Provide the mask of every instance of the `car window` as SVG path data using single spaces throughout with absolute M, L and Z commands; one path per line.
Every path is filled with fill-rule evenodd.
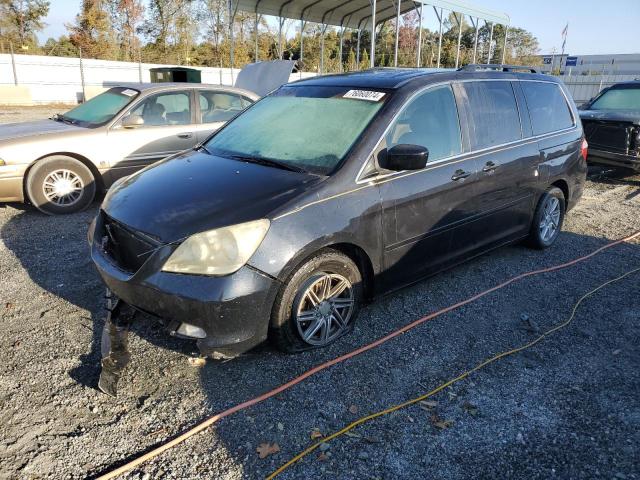
M 145 126 L 171 125 L 186 125 L 191 123 L 191 109 L 189 92 L 179 91 L 156 94 L 149 97 L 144 100 L 131 111 L 131 114 L 142 116 Z
M 428 162 L 451 156 L 461 152 L 461 141 L 459 121 L 453 92 L 449 86 L 442 86 L 427 91 L 411 101 L 403 110 L 389 130 L 386 140 L 387 149 L 399 144 L 408 144 L 424 146 L 429 150 Z
M 635 86 L 630 87 L 624 86 L 620 86 L 609 89 L 593 102 L 589 109 L 600 110 L 640 110 L 640 88 Z
M 239 95 L 235 94 L 212 91 L 198 91 L 199 98 L 201 121 L 203 123 L 226 122 L 232 118 L 246 107 L 249 103 Z
M 103 124 L 110 120 L 137 96 L 140 92 L 134 89 L 121 87 L 115 87 L 94 97 L 60 116 L 63 120 L 67 120 L 82 126 L 95 126 Z
M 538 135 L 572 127 L 574 123 L 570 109 L 564 96 L 559 86 L 555 84 L 546 82 L 534 82 L 526 81 L 520 83 L 526 100 L 532 125 L 533 135 Z
M 511 82 L 503 81 L 475 81 L 462 83 L 463 91 L 467 98 L 470 116 L 469 121 L 471 149 L 475 150 L 511 142 L 522 138 L 522 134 L 520 120 L 516 102 Z

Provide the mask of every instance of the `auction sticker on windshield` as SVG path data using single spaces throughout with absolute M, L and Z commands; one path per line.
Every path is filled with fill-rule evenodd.
M 384 92 L 369 91 L 361 90 L 350 90 L 342 97 L 345 98 L 358 99 L 376 102 L 383 98 L 385 94 Z
M 136 90 L 128 89 L 124 90 L 120 92 L 125 95 L 130 96 L 134 95 L 138 93 Z

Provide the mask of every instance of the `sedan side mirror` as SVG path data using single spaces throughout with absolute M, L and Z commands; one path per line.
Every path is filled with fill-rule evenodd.
M 427 163 L 429 153 L 427 148 L 423 146 L 408 144 L 399 144 L 389 149 L 382 155 L 378 159 L 379 166 L 385 169 L 394 171 L 411 170 L 416 170 L 423 169 Z
M 123 118 L 121 123 L 123 128 L 127 128 L 129 129 L 144 125 L 144 120 L 142 116 L 136 114 L 132 114 Z

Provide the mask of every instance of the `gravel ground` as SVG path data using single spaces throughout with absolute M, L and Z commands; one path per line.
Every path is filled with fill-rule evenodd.
M 98 392 L 99 339 L 103 324 L 102 286 L 88 256 L 85 229 L 98 208 L 63 218 L 47 217 L 25 206 L 0 207 L 0 305 L 2 333 L 0 342 L 0 478 L 82 478 L 96 474 L 172 436 L 205 417 L 272 388 L 319 363 L 358 347 L 423 315 L 475 294 L 516 274 L 570 260 L 640 228 L 640 178 L 594 172 L 580 204 L 568 216 L 563 232 L 554 248 L 541 252 L 517 246 L 503 248 L 370 304 L 361 313 L 355 332 L 327 349 L 287 356 L 266 345 L 230 362 L 210 362 L 199 368 L 190 366 L 191 343 L 166 336 L 150 319 L 137 322 L 130 337 L 133 361 L 121 383 L 120 396 L 115 400 Z M 573 323 L 531 349 L 491 365 L 433 397 L 433 406 L 412 406 L 366 424 L 313 453 L 282 474 L 281 478 L 372 479 L 409 478 L 639 478 L 640 438 L 640 273 L 605 288 L 582 304 Z M 129 474 L 126 478 L 211 478 L 230 479 L 263 477 L 311 443 L 310 434 L 315 428 L 327 435 L 361 416 L 420 395 L 498 352 L 521 344 L 566 318 L 580 295 L 640 264 L 640 244 L 624 244 L 565 270 L 528 278 L 423 325 L 381 347 L 329 369 L 266 402 L 232 416 Z M 261 460 L 255 450 L 259 444 L 277 442 L 281 451 Z

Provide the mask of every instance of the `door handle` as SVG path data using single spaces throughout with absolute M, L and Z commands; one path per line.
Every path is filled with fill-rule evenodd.
M 491 172 L 497 169 L 498 166 L 493 162 L 492 161 L 488 161 L 485 165 L 482 170 L 484 172 Z
M 177 135 L 179 138 L 188 139 L 192 138 L 193 137 L 193 133 L 191 132 L 185 132 Z
M 457 181 L 469 177 L 472 173 L 459 169 L 454 172 L 454 174 L 451 178 L 453 181 Z

